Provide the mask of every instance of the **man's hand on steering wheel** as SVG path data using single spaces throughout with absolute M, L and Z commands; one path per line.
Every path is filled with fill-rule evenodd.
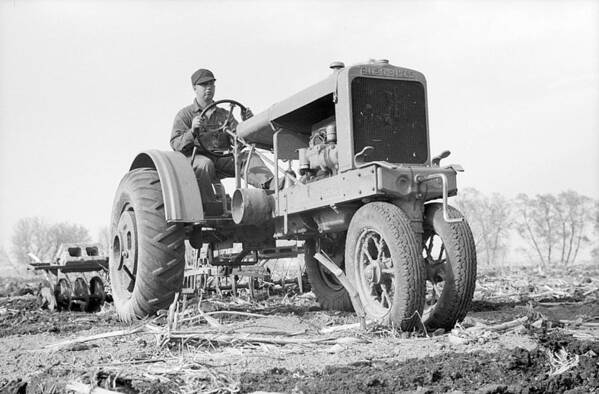
M 214 132 L 219 131 L 226 132 L 233 120 L 234 120 L 233 111 L 236 107 L 240 107 L 241 116 L 243 120 L 248 119 L 254 115 L 251 110 L 235 100 L 225 99 L 216 101 L 206 106 L 199 115 L 192 121 L 198 123 L 201 131 Z M 229 104 L 226 117 L 224 121 L 214 126 L 208 126 L 206 114 L 215 107 L 220 104 L 225 104 Z M 210 152 L 217 156 L 227 156 L 231 154 L 230 152 Z M 204 150 L 209 151 L 202 144 L 201 139 L 197 137 L 197 141 Z M 234 143 L 232 136 L 231 138 L 231 143 Z M 194 134 L 196 131 L 194 127 Z M 199 118 L 199 121 L 195 120 Z M 192 129 L 194 124 L 192 123 Z
M 207 128 L 207 122 L 208 122 L 206 117 L 198 116 L 196 116 L 192 121 L 192 130 L 193 134 L 197 137 L 199 133 L 206 130 Z

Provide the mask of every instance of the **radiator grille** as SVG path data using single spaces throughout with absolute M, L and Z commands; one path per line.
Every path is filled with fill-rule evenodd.
M 353 80 L 351 85 L 354 141 L 354 148 L 356 153 L 361 151 L 365 146 L 375 147 L 362 161 L 384 161 L 392 163 L 408 163 L 421 164 L 427 162 L 428 150 L 424 86 L 420 83 L 415 81 L 393 80 L 358 77 Z

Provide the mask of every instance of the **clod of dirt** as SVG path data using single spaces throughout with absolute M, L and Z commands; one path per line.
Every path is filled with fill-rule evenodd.
M 17 380 L 9 382 L 3 385 L 0 384 L 0 394 L 26 394 L 27 390 L 27 382 L 23 382 L 21 379 L 17 379 Z

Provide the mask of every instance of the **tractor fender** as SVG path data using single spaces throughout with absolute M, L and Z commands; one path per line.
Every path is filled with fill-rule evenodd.
M 160 180 L 165 208 L 165 217 L 167 222 L 172 222 L 195 223 L 204 219 L 204 214 L 200 192 L 195 175 L 188 159 L 181 152 L 171 151 L 148 150 L 138 154 L 131 165 L 130 170 L 142 168 L 149 168 L 156 169 Z

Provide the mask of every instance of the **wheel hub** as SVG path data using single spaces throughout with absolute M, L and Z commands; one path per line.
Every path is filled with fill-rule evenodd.
M 124 284 L 128 284 L 126 287 L 129 292 L 132 292 L 135 284 L 135 280 L 137 272 L 137 255 L 138 245 L 136 224 L 134 212 L 129 210 L 122 213 L 118 223 L 115 238 L 115 244 L 114 257 L 118 259 L 118 264 L 117 269 L 122 276 Z
M 371 285 L 377 285 L 381 283 L 382 275 L 382 271 L 381 262 L 379 261 L 375 261 L 367 266 L 364 271 L 365 275 L 366 278 Z
M 392 304 L 394 288 L 393 284 L 395 279 L 390 253 L 382 234 L 372 229 L 368 229 L 359 236 L 356 252 L 356 257 L 359 281 L 358 285 L 360 293 L 364 303 L 370 305 L 377 310 L 382 315 L 391 308 Z

